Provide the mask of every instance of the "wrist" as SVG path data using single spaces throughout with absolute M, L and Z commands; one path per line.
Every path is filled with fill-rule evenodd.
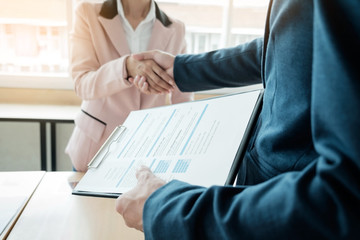
M 128 55 L 125 59 L 124 61 L 125 63 L 124 71 L 125 69 L 124 77 L 127 79 L 131 77 L 135 77 L 133 76 L 132 75 L 132 71 L 131 67 L 132 59 L 131 60 L 132 56 L 130 55 Z

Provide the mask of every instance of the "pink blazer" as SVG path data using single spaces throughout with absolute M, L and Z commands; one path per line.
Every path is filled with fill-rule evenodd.
M 116 126 L 122 124 L 131 111 L 159 106 L 166 104 L 167 95 L 148 95 L 140 93 L 132 84 L 127 81 L 127 74 L 124 61 L 130 53 L 124 33 L 120 17 L 117 13 L 116 0 L 109 0 L 103 3 L 92 3 L 84 2 L 77 6 L 74 28 L 71 37 L 71 71 L 75 86 L 76 94 L 83 100 L 80 111 L 75 120 L 75 127 L 65 151 L 70 157 L 74 167 L 79 171 L 86 171 L 89 162 Z M 159 49 L 174 54 L 184 53 L 186 48 L 184 24 L 178 20 L 169 18 L 156 6 L 156 19 L 148 49 Z M 170 103 L 178 103 L 193 100 L 193 93 L 183 93 L 176 89 L 169 97 Z

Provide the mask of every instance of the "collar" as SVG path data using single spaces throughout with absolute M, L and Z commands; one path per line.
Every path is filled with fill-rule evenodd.
M 154 2 L 155 1 L 151 0 L 150 8 L 148 13 L 144 19 L 141 22 L 145 23 L 155 21 L 155 7 Z M 118 0 L 116 1 L 118 5 L 117 4 L 118 13 L 123 20 L 126 21 L 127 21 L 124 13 L 123 7 L 121 3 L 121 0 Z
M 105 17 L 103 18 L 111 19 L 115 17 L 118 13 L 117 0 L 106 0 L 103 4 L 100 12 L 100 16 Z M 172 23 L 168 17 L 164 12 L 160 10 L 156 2 L 154 1 L 153 0 L 155 7 L 155 13 L 156 19 L 157 19 L 166 27 L 167 27 L 172 24 Z

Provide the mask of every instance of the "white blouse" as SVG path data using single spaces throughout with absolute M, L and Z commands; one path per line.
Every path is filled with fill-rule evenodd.
M 155 6 L 154 1 L 151 1 L 150 9 L 145 19 L 137 26 L 135 30 L 132 27 L 126 18 L 124 13 L 122 4 L 121 0 L 117 0 L 118 12 L 121 18 L 124 28 L 124 30 L 128 44 L 131 53 L 137 53 L 141 52 L 146 51 L 150 40 L 152 31 L 156 16 L 155 11 Z

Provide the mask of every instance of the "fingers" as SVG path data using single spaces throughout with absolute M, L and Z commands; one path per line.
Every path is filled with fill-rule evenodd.
M 154 175 L 152 171 L 148 167 L 144 166 L 141 166 L 136 172 L 136 177 L 138 181 L 138 185 L 145 186 L 143 192 L 148 192 L 150 193 L 148 196 L 157 189 L 165 184 L 165 181 L 162 179 Z
M 127 208 L 127 204 L 123 195 L 121 195 L 117 198 L 116 202 L 116 206 L 115 204 L 116 211 L 122 215 L 124 214 L 124 210 Z
M 158 94 L 169 93 L 174 90 L 173 84 L 175 84 L 173 79 L 169 75 L 167 70 L 165 70 L 154 61 L 152 60 L 144 60 L 140 61 L 136 60 L 134 56 L 132 55 L 126 59 L 126 66 L 128 74 L 131 80 L 134 80 L 130 77 L 133 77 L 137 75 L 142 76 L 146 78 L 146 80 L 139 79 L 141 80 L 134 82 L 138 82 L 142 85 L 136 85 L 140 90 L 144 88 L 143 92 L 147 94 Z
M 161 94 L 161 93 L 157 91 L 150 87 L 146 81 L 146 78 L 142 76 L 137 76 L 133 79 L 134 78 L 129 78 L 129 81 L 134 84 L 135 87 L 139 89 L 142 93 L 149 94 Z
M 140 61 L 147 60 L 153 60 L 173 78 L 173 68 L 175 57 L 175 56 L 169 53 L 157 50 L 151 50 L 153 51 L 149 51 L 136 54 L 132 55 L 132 57 L 136 60 Z
M 142 220 L 144 205 L 149 196 L 155 191 L 159 188 L 165 184 L 165 182 L 159 178 L 154 175 L 149 168 L 143 166 L 138 169 L 136 176 L 138 180 L 137 185 L 130 191 L 125 193 L 118 197 L 116 201 L 116 211 L 122 215 L 127 226 L 143 231 L 143 224 Z
M 122 215 L 127 226 L 138 230 L 143 231 L 143 223 L 142 221 L 143 207 L 146 199 L 139 197 L 137 193 L 139 189 L 135 188 L 134 189 L 122 195 L 120 195 L 116 201 L 115 208 L 118 213 Z
M 138 67 L 137 75 L 141 76 L 143 77 L 136 77 L 133 79 L 129 79 L 135 86 L 147 94 L 160 94 L 169 93 L 175 90 L 173 84 L 175 84 L 173 79 L 160 67 L 152 60 L 146 60 L 138 64 L 137 69 Z
M 169 84 L 164 81 L 159 77 L 154 75 L 150 75 L 152 76 L 146 76 L 146 81 L 150 88 L 151 89 L 155 90 L 157 93 L 162 94 L 170 93 L 173 89 L 173 87 Z
M 149 88 L 148 83 L 145 81 L 140 89 L 141 91 L 142 92 L 146 94 L 151 94 L 151 90 L 153 89 Z
M 146 77 L 147 82 L 151 88 L 161 93 L 169 93 L 174 90 L 173 86 L 174 82 L 172 78 L 159 66 L 152 60 L 145 60 L 138 65 L 139 71 L 142 74 L 138 74 Z
M 151 177 L 155 177 L 155 176 L 148 167 L 145 166 L 141 166 L 136 172 L 136 177 L 139 183 L 140 182 L 145 181 L 149 178 Z
M 173 90 L 173 86 L 175 85 L 175 83 L 172 77 L 168 74 L 168 70 L 166 70 L 166 71 L 159 66 L 160 65 L 154 64 L 153 63 L 152 67 L 153 70 L 156 75 L 165 82 L 161 82 L 164 83 L 168 83 L 171 87 Z M 166 86 L 168 85 L 166 84 L 165 84 Z

